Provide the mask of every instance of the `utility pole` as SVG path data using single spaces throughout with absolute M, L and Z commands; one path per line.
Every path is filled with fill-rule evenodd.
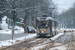
M 12 39 L 13 41 L 14 29 L 15 23 L 17 15 L 16 11 L 14 10 L 10 13 L 12 13 L 13 21 L 12 32 Z
M 9 27 L 11 30 L 11 13 L 9 19 L 10 27 Z
M 30 26 L 32 21 L 31 18 L 31 9 L 29 12 L 29 24 Z
M 2 18 L 0 16 L 0 31 L 2 29 L 1 26 L 1 22 Z
M 25 10 L 26 15 L 25 13 L 24 23 L 25 27 L 24 28 L 24 32 L 28 33 L 27 32 L 27 20 L 28 14 L 28 10 Z
M 50 17 L 53 17 L 53 12 L 54 8 L 49 8 L 50 11 L 51 9 L 50 13 Z M 51 34 L 49 35 L 53 36 L 52 31 L 52 21 L 50 19 L 50 24 L 51 22 L 50 27 L 51 25 L 50 30 Z
M 49 8 L 50 11 L 51 9 L 50 13 L 50 17 L 53 17 L 53 10 L 56 8 Z
M 2 20 L 3 15 L 1 11 L 0 13 L 0 23 Z
M 15 9 L 14 11 L 15 7 L 15 0 L 13 0 L 12 9 L 11 13 L 13 18 L 13 22 L 12 31 L 12 39 L 13 41 L 14 32 L 14 28 L 17 15 Z

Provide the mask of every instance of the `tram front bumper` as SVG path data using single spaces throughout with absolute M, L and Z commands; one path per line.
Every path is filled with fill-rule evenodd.
M 51 33 L 38 33 L 36 34 L 43 35 L 47 35 Z

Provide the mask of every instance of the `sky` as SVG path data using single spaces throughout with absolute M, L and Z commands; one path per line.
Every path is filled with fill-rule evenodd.
M 53 0 L 53 1 L 57 6 L 59 14 L 60 13 L 64 12 L 73 6 L 73 4 L 75 1 L 75 0 Z

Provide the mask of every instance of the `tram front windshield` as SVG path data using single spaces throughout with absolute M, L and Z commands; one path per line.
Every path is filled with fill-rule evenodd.
M 39 28 L 47 28 L 48 26 L 48 21 L 39 21 L 38 24 Z

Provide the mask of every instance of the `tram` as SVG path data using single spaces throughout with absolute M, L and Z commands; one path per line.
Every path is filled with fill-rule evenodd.
M 44 36 L 51 37 L 59 33 L 57 32 L 58 30 L 58 21 L 55 19 L 51 17 L 37 17 L 36 22 L 36 27 L 37 33 L 37 37 Z

